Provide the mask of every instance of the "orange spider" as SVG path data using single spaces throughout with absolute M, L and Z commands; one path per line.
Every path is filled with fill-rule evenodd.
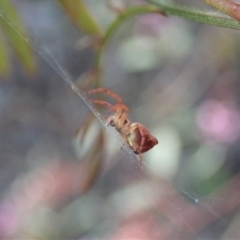
M 100 88 L 94 89 L 85 93 L 90 94 L 102 92 L 108 95 L 117 100 L 117 104 L 113 105 L 105 101 L 101 100 L 89 100 L 94 103 L 103 105 L 109 108 L 110 111 L 114 111 L 116 113 L 108 117 L 107 122 L 108 126 L 109 124 L 113 127 L 120 133 L 124 140 L 127 143 L 134 153 L 138 155 L 139 165 L 142 166 L 142 159 L 141 154 L 148 151 L 156 145 L 158 141 L 155 137 L 151 135 L 145 127 L 139 123 L 133 123 L 127 118 L 129 110 L 127 106 L 123 104 L 122 100 L 119 96 L 112 92 L 104 88 Z

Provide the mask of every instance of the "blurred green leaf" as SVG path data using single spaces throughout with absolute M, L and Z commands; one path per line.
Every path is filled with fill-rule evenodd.
M 79 28 L 89 34 L 101 35 L 101 31 L 100 28 L 83 2 L 84 1 L 78 0 L 59 0 L 59 2 L 69 16 L 75 23 Z
M 8 54 L 6 48 L 4 39 L 2 31 L 2 29 L 0 29 L 0 74 L 5 75 L 8 73 L 10 64 Z
M 0 10 L 3 17 L 0 17 L 0 24 L 5 35 L 7 40 L 8 40 L 10 45 L 13 49 L 17 57 L 27 73 L 30 75 L 34 74 L 36 70 L 36 62 L 35 62 L 31 48 L 25 39 L 24 39 L 26 35 L 26 32 L 18 15 L 17 11 L 11 3 L 10 1 L 0 1 Z M 4 46 L 2 43 L 2 48 L 4 48 Z M 5 59 L 6 63 L 8 62 Z
M 177 1 L 167 0 L 145 0 L 146 2 L 159 6 L 159 7 L 166 15 L 177 16 L 182 17 L 189 20 L 198 22 L 212 25 L 217 26 L 234 29 L 240 29 L 240 25 L 238 21 L 237 21 L 233 18 L 223 13 L 215 11 L 211 11 L 204 9 L 203 10 L 183 4 L 178 3 Z

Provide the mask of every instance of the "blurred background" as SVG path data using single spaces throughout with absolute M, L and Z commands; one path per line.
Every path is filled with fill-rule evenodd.
M 79 26 L 64 1 L 34 0 L 1 2 L 0 70 L 0 239 L 239 239 L 240 169 L 240 128 L 239 31 L 200 24 L 175 17 L 167 17 L 157 14 L 140 15 L 122 22 L 104 48 L 102 53 L 101 80 L 98 84 L 118 94 L 130 109 L 129 119 L 143 124 L 158 140 L 159 144 L 143 156 L 143 167 L 139 167 L 136 155 L 126 146 L 121 150 L 122 140 L 116 132 L 101 121 L 107 117 L 107 111 L 86 103 L 83 92 L 94 87 L 97 80 L 91 71 L 96 65 L 98 47 L 91 43 L 91 34 Z M 104 33 L 119 14 L 114 10 L 134 6 L 142 1 L 115 1 L 113 6 L 107 1 L 89 0 L 84 2 L 85 10 L 96 24 L 96 28 Z M 67 81 L 68 76 L 76 84 L 78 93 L 74 92 Z M 110 98 L 102 96 L 90 96 L 112 102 Z

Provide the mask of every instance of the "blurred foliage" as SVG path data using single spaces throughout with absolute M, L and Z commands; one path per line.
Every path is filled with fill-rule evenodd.
M 68 15 L 79 28 L 88 34 L 101 35 L 101 30 L 93 16 L 89 11 L 84 1 L 80 0 L 59 0 L 59 2 Z
M 4 75 L 9 74 L 10 66 L 10 61 L 8 45 L 12 48 L 16 56 L 21 64 L 28 75 L 33 75 L 36 70 L 36 65 L 35 61 L 31 47 L 26 40 L 27 38 L 26 30 L 25 30 L 17 11 L 11 2 L 12 1 L 0 1 L 0 13 L 2 16 L 0 19 L 0 34 L 1 32 L 0 41 L 0 73 Z
M 220 11 L 225 13 L 231 16 L 237 20 L 239 21 L 240 19 L 240 4 L 235 2 L 231 0 L 224 0 L 226 1 L 218 0 L 202 0 L 202 1 L 219 10 Z
M 157 6 L 162 10 L 164 14 L 171 16 L 178 16 L 189 20 L 213 25 L 227 28 L 240 29 L 240 27 L 238 21 L 231 17 L 230 17 L 224 13 L 222 13 L 218 11 L 210 11 L 206 9 L 201 9 L 185 4 L 181 4 L 176 1 L 168 0 L 144 0 Z M 228 0 L 224 1 L 221 0 L 221 2 L 228 2 Z M 231 16 L 233 15 L 228 14 Z
M 26 40 L 27 38 L 26 32 L 16 10 L 11 1 L 0 1 L 0 7 L 3 18 L 0 18 L 0 23 L 1 27 L 0 32 L 2 33 L 0 39 L 0 74 L 6 75 L 10 69 L 10 62 L 9 53 L 6 44 L 7 42 L 13 50 L 26 72 L 31 75 L 36 71 L 36 64 L 30 47 Z M 156 0 L 145 1 L 159 6 L 159 12 L 163 11 L 164 14 L 180 16 L 187 19 L 225 27 L 240 29 L 238 22 L 228 18 L 223 15 L 219 15 L 212 12 L 203 11 L 176 3 L 174 1 Z M 102 36 L 102 31 L 97 21 L 91 13 L 83 0 L 59 0 L 58 1 L 68 15 L 79 28 L 88 34 L 96 36 Z M 110 32 L 114 32 L 113 29 L 118 28 L 118 23 L 122 24 L 125 19 L 124 15 L 129 18 L 139 14 L 146 13 L 148 12 L 148 7 L 147 5 L 142 8 L 146 8 L 145 11 L 130 11 L 128 14 L 128 9 L 121 8 L 121 12 L 116 6 L 115 11 L 120 14 L 116 21 L 110 26 L 108 31 L 104 34 L 102 39 L 103 41 L 102 45 L 106 44 L 106 42 L 111 35 Z M 99 69 L 101 64 L 98 61 Z M 10 23 L 9 19 L 11 19 L 11 27 Z M 114 4 L 112 7 L 114 11 Z M 20 32 L 22 36 L 19 35 Z

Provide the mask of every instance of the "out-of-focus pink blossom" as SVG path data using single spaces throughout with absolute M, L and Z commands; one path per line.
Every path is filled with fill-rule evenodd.
M 234 142 L 240 135 L 240 115 L 239 111 L 235 108 L 214 100 L 209 100 L 204 103 L 200 108 L 197 113 L 197 124 L 204 136 L 204 137 L 212 139 L 219 142 L 228 143 Z
M 136 239 L 167 239 L 162 234 L 162 230 L 160 226 L 159 222 L 157 222 L 155 218 L 149 215 L 151 214 L 147 213 L 143 213 L 131 217 L 130 219 L 125 219 L 119 227 L 112 235 L 108 237 L 108 240 L 115 240 Z
M 0 206 L 0 238 L 2 239 L 6 238 L 15 232 L 17 228 L 19 219 L 19 216 L 16 210 L 15 206 L 10 203 L 4 202 L 2 202 Z

